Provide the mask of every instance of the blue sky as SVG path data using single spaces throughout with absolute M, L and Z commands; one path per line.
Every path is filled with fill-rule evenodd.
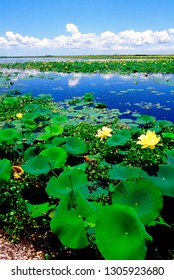
M 95 54 L 145 54 L 158 53 L 169 54 L 174 53 L 174 18 L 173 14 L 174 8 L 174 0 L 72 0 L 2 0 L 0 4 L 0 56 L 7 55 L 45 55 L 49 54 L 62 55 Z

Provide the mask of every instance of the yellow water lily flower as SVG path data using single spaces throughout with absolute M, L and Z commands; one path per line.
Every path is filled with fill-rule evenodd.
M 17 113 L 16 115 L 17 119 L 20 119 L 18 120 L 22 119 L 23 115 L 22 113 Z
M 12 168 L 13 174 L 14 179 L 21 179 L 21 177 L 24 173 L 24 170 L 19 166 L 14 166 L 13 164 Z
M 99 140 L 103 140 L 104 138 L 111 137 L 112 136 L 111 131 L 112 133 L 112 129 L 104 126 L 105 127 L 101 127 L 103 128 L 98 130 L 97 131 L 96 137 L 102 138 Z
M 142 146 L 143 149 L 146 148 L 154 149 L 156 144 L 158 144 L 159 140 L 160 142 L 160 137 L 157 136 L 154 131 L 151 131 L 149 130 L 145 133 L 147 134 L 143 134 L 138 137 L 139 141 L 137 141 L 137 144 L 143 145 Z

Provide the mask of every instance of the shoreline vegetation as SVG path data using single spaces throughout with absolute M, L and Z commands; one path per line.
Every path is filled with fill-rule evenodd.
M 104 55 L 100 54 L 102 55 L 51 55 L 31 56 L 28 55 L 24 56 L 0 56 L 0 59 L 5 58 L 52 58 L 75 59 L 174 59 L 174 54 L 169 54 L 165 55 L 159 54 L 150 54 L 152 55 L 145 54 L 141 54 L 129 55 L 131 54 L 125 55 L 120 55 L 116 54 L 110 55 Z
M 116 72 L 121 74 L 140 73 L 150 74 L 151 73 L 170 73 L 170 74 L 174 73 L 174 57 L 170 56 L 160 57 L 162 56 L 154 56 L 153 59 L 149 56 L 143 59 L 141 56 L 137 56 L 137 59 L 134 59 L 129 56 L 130 59 L 124 59 L 122 56 L 122 59 L 105 59 L 95 60 L 96 59 L 90 60 L 77 60 L 77 56 L 75 60 L 51 61 L 39 61 L 41 60 L 33 61 L 31 60 L 22 62 L 20 61 L 15 62 L 0 63 L 0 68 L 25 70 L 26 69 L 35 69 L 41 72 L 50 72 L 52 71 L 66 73 L 116 73 Z M 92 57 L 87 57 L 92 59 Z

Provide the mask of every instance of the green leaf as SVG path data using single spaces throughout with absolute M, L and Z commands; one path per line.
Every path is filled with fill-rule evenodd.
M 63 129 L 60 125 L 54 124 L 46 126 L 44 130 L 46 131 L 44 132 L 37 137 L 38 140 L 47 140 L 49 138 L 60 135 L 63 133 Z
M 61 198 L 68 193 L 73 190 L 73 191 L 77 191 L 88 183 L 87 178 L 87 176 L 82 170 L 78 169 L 74 169 L 66 171 L 65 171 L 61 173 L 59 177 L 57 178 L 53 176 L 49 181 L 47 185 L 46 190 L 49 196 L 58 197 L 56 198 Z
M 3 99 L 3 103 L 6 105 L 13 106 L 18 103 L 18 99 L 15 97 L 7 97 Z
M 75 155 L 80 154 L 81 154 L 85 153 L 86 149 L 86 145 L 83 140 L 79 139 L 75 137 L 71 137 L 71 136 L 66 138 L 66 144 L 63 145 L 63 146 L 69 154 Z
M 128 140 L 130 140 L 132 136 L 131 132 L 130 132 L 127 130 L 119 130 L 107 140 L 107 144 L 109 147 L 118 146 L 122 146 L 126 144 Z
M 86 218 L 90 216 L 96 212 L 96 207 L 91 204 L 92 203 L 88 201 L 81 193 L 82 192 L 77 192 L 76 195 L 76 200 L 77 208 L 76 208 L 79 214 L 80 215 L 84 218 Z
M 26 204 L 27 210 L 31 218 L 36 218 L 41 216 L 45 216 L 49 210 L 54 209 L 55 207 L 55 205 L 49 205 L 49 203 L 48 202 L 41 204 L 31 204 L 28 202 L 26 202 Z
M 64 246 L 71 248 L 77 249 L 82 248 L 88 246 L 88 242 L 85 230 L 84 223 L 82 216 L 80 215 L 78 210 L 74 209 L 73 207 L 69 208 L 69 205 L 71 193 L 70 193 L 64 197 L 61 201 L 55 212 L 50 224 L 51 228 L 51 229 L 58 237 Z
M 137 124 L 138 123 L 141 124 L 145 124 L 153 122 L 157 121 L 156 120 L 156 118 L 152 116 L 147 115 L 143 115 L 139 117 L 136 119 Z
M 36 152 L 37 148 L 36 146 L 32 146 L 30 147 L 26 150 L 24 154 L 25 160 L 28 160 L 35 156 L 36 156 Z
M 4 158 L 5 159 L 0 160 L 0 183 L 2 183 L 6 182 L 10 179 L 11 173 L 12 168 L 11 167 L 10 161 L 8 159 Z
M 33 174 L 31 175 L 37 176 L 43 174 L 47 174 L 50 170 L 51 169 L 50 166 L 48 159 L 43 155 L 38 155 L 34 157 L 29 159 L 27 163 L 22 165 L 22 167 L 26 173 Z
M 168 164 L 174 164 L 174 150 L 167 150 L 165 152 L 164 150 L 164 154 L 168 157 L 167 158 L 166 160 Z
M 108 171 L 108 175 L 110 179 L 117 180 L 126 180 L 134 178 L 139 178 L 141 176 L 141 172 L 142 172 L 141 168 L 130 166 L 121 166 L 115 165 L 110 169 Z
M 67 116 L 63 115 L 62 116 L 60 115 L 61 116 L 56 116 L 50 120 L 54 123 L 59 123 L 57 124 L 63 123 L 68 121 L 68 120 Z
M 23 123 L 26 129 L 31 130 L 35 130 L 37 127 L 37 125 L 35 121 L 31 119 L 26 119 Z
M 157 176 L 149 176 L 149 175 L 145 173 L 144 176 L 146 178 L 155 184 L 161 191 L 163 195 L 174 197 L 174 176 L 173 178 L 174 170 L 174 164 L 164 164 L 166 165 L 161 165 L 160 164 L 159 169 L 157 173 Z
M 139 218 L 142 223 L 147 225 L 150 223 L 159 216 L 163 204 L 163 200 L 161 191 L 152 183 L 148 181 L 144 180 L 141 180 L 137 181 L 131 181 L 123 182 L 121 183 L 117 186 L 112 194 L 112 202 L 118 204 L 126 205 L 132 207 L 136 211 Z
M 43 155 L 47 157 L 51 165 L 52 170 L 53 169 L 56 168 L 60 168 L 64 166 L 66 161 L 67 155 L 66 151 L 63 148 L 59 147 L 51 147 L 49 148 L 44 150 L 39 154 L 42 155 Z
M 146 254 L 146 250 L 145 239 L 151 240 L 151 238 L 146 232 L 142 223 L 140 222 L 134 209 L 130 207 L 123 205 L 114 205 L 102 207 L 97 216 L 96 223 L 96 242 L 99 250 L 105 259 L 110 260 L 139 260 L 144 259 Z
M 0 130 L 0 144 L 4 144 L 11 145 L 15 144 L 16 142 L 17 141 L 21 139 L 22 139 L 22 134 L 15 129 L 11 128 L 7 128 L 7 129 Z
M 163 132 L 162 134 L 163 138 L 165 138 L 174 139 L 174 133 L 168 133 L 170 132 L 167 133 Z
M 174 124 L 170 121 L 164 120 L 159 120 L 155 122 L 155 126 L 158 126 L 162 128 L 165 127 L 169 127 L 173 125 Z

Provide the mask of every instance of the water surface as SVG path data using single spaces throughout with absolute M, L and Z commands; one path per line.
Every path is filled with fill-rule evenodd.
M 153 74 L 147 75 L 142 73 L 138 73 L 129 75 L 111 74 L 89 74 L 73 73 L 69 74 L 63 73 L 45 72 L 43 73 L 36 70 L 11 70 L 1 69 L 0 82 L 0 93 L 8 92 L 22 94 L 30 93 L 34 96 L 38 96 L 40 94 L 51 94 L 55 102 L 56 101 L 64 101 L 64 100 L 81 96 L 88 92 L 93 92 L 94 94 L 95 101 L 105 103 L 108 109 L 118 109 L 123 113 L 129 117 L 134 113 L 147 114 L 154 116 L 158 119 L 167 119 L 174 122 L 173 112 L 174 106 L 174 74 Z

